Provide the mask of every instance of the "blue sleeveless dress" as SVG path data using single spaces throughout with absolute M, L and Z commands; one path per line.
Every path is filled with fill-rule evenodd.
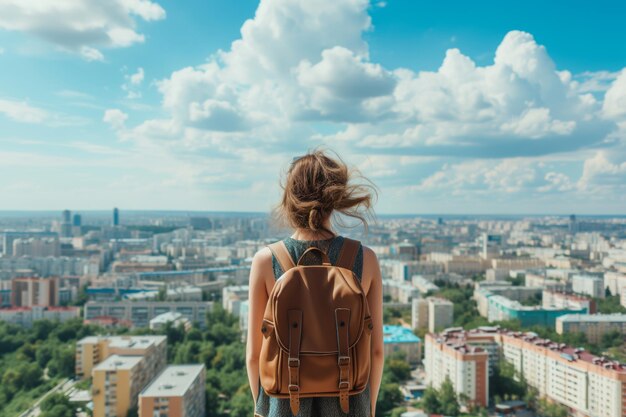
M 341 409 L 338 398 L 332 397 L 301 398 L 300 409 L 296 417 L 370 417 L 370 387 L 369 382 L 364 391 L 349 398 L 349 413 L 345 414 Z M 331 263 L 336 264 L 343 241 L 343 236 L 336 236 L 329 239 L 314 241 L 297 240 L 290 237 L 283 240 L 295 264 L 308 247 L 317 246 L 328 254 Z M 293 417 L 290 407 L 289 399 L 269 397 L 264 391 L 259 382 L 259 390 L 258 399 L 255 406 L 255 417 Z M 361 245 L 358 252 L 352 270 L 361 281 L 363 263 L 363 250 Z M 283 272 L 276 258 L 272 256 L 273 268 L 275 279 L 281 276 Z M 318 254 L 312 253 L 310 259 L 319 262 L 313 258 Z

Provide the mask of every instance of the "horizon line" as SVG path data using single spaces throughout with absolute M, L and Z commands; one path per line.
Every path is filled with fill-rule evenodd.
M 132 213 L 143 212 L 184 213 L 226 213 L 252 215 L 269 215 L 271 211 L 252 211 L 230 210 L 209 210 L 187 209 L 123 209 L 119 207 L 111 206 L 113 207 L 102 209 L 71 209 L 67 208 L 63 209 L 0 209 L 0 216 L 4 213 L 25 213 L 23 214 L 34 213 L 41 214 L 58 212 L 60 213 L 65 210 L 69 210 L 74 213 L 103 213 L 112 211 L 114 208 L 118 208 L 120 212 Z M 608 213 L 610 214 L 596 213 L 550 213 L 546 212 L 542 213 L 453 213 L 434 213 L 430 212 L 414 213 L 409 212 L 405 213 L 375 213 L 375 217 L 380 216 L 390 217 L 395 216 L 495 216 L 569 216 L 573 215 L 578 216 L 626 217 L 626 214 Z

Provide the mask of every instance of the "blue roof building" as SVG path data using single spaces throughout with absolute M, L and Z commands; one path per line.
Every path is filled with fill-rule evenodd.
M 419 363 L 421 359 L 421 347 L 422 343 L 420 338 L 414 334 L 412 330 L 403 326 L 391 325 L 383 325 L 384 351 L 385 356 L 389 356 L 396 352 L 400 351 L 404 351 L 408 363 L 413 364 Z

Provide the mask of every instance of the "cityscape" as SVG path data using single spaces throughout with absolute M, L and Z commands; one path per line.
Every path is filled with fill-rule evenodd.
M 244 352 L 247 329 L 248 278 L 252 256 L 263 247 L 287 234 L 265 213 L 236 213 L 123 211 L 115 207 L 109 212 L 71 211 L 6 214 L 0 218 L 0 256 L 2 378 L 0 415 L 125 417 L 130 416 L 250 416 L 252 401 L 246 377 Z M 340 229 L 343 234 L 360 240 L 378 255 L 383 278 L 385 370 L 376 415 L 411 417 L 432 415 L 461 416 L 575 416 L 620 417 L 626 415 L 626 216 L 571 216 L 453 216 L 449 215 L 379 216 L 366 233 L 361 229 Z
M 562 2 L 355 0 L 0 0 L 0 417 L 626 417 L 626 29 L 626 1 Z M 290 264 L 319 258 L 322 265 L 289 271 Z

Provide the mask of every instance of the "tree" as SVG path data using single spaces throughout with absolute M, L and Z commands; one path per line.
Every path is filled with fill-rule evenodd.
M 411 369 L 407 362 L 402 360 L 396 359 L 387 360 L 384 368 L 387 372 L 389 382 L 396 383 L 400 384 L 406 382 L 410 378 L 411 374 Z
M 45 398 L 42 402 L 40 408 L 42 412 L 41 417 L 73 417 L 76 411 L 74 406 L 73 406 L 65 395 L 58 393 L 54 393 Z
M 446 378 L 442 384 L 440 388 L 440 392 L 441 414 L 448 416 L 457 416 L 460 411 L 460 406 L 453 386 L 451 381 L 447 375 Z
M 427 413 L 432 414 L 436 414 L 440 412 L 441 405 L 439 399 L 439 394 L 437 390 L 430 385 L 429 385 L 424 392 L 421 401 L 421 406 Z
M 404 399 L 399 389 L 399 385 L 395 383 L 382 383 L 379 392 L 378 400 L 376 404 L 376 415 L 384 415 L 400 404 Z
M 74 374 L 75 368 L 75 354 L 71 348 L 64 348 L 62 347 L 54 350 L 52 358 L 48 363 L 49 373 L 53 376 L 70 377 Z

